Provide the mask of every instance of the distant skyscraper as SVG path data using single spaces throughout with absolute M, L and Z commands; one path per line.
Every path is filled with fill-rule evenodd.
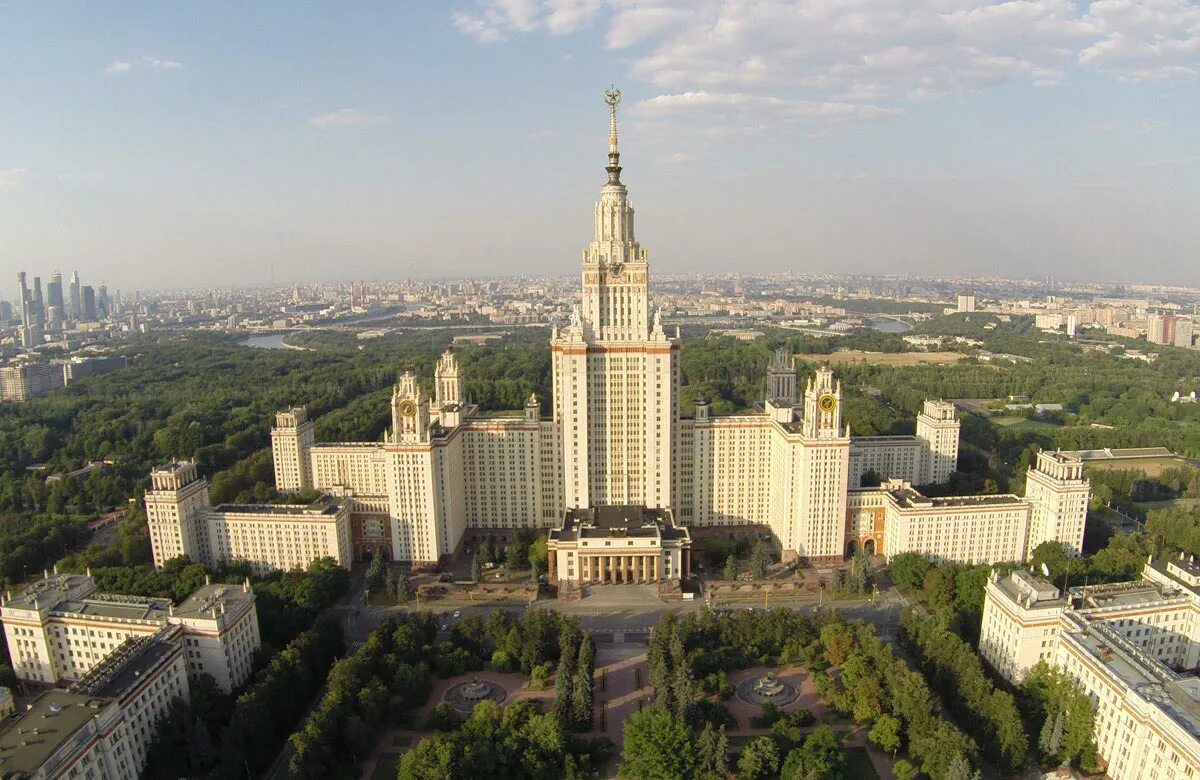
M 32 315 L 34 323 L 40 329 L 44 327 L 45 319 L 45 302 L 40 277 L 35 276 L 33 280 L 34 285 L 32 295 Z
M 69 313 L 71 321 L 79 321 L 82 315 L 81 292 L 78 271 L 73 271 L 69 288 Z
M 95 291 L 91 286 L 82 286 L 81 290 L 82 304 L 81 321 L 88 322 L 94 322 L 97 318 L 97 311 Z
M 97 289 L 96 294 L 96 299 L 97 317 L 102 320 L 107 319 L 110 307 L 106 285 L 101 284 Z
M 64 319 L 64 305 L 61 273 L 55 272 L 46 288 L 46 320 L 50 330 L 60 330 Z
M 31 315 L 31 309 L 32 303 L 27 285 L 25 272 L 21 271 L 17 276 L 19 287 L 19 297 L 21 321 L 21 344 L 25 347 L 33 346 Z
M 64 304 L 62 274 L 58 272 L 54 272 L 51 277 L 46 289 L 46 301 L 47 307 L 58 307 L 62 312 L 64 309 Z

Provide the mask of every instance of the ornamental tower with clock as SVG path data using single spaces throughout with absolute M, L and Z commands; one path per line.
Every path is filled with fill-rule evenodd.
M 414 443 L 428 443 L 430 435 L 430 411 L 429 400 L 422 390 L 415 374 L 411 369 L 407 369 L 399 378 L 393 389 L 391 406 L 392 412 L 392 444 Z
M 594 212 L 594 237 L 582 256 L 582 297 L 567 326 L 555 329 L 551 342 L 553 374 L 553 418 L 560 441 L 565 508 L 582 508 L 610 504 L 636 504 L 669 509 L 678 477 L 676 470 L 680 415 L 678 406 L 680 339 L 666 336 L 659 315 L 651 315 L 648 292 L 648 252 L 637 243 L 634 231 L 634 212 L 622 181 L 617 129 L 617 109 L 622 93 L 610 88 L 604 94 L 610 117 L 607 177 Z
M 799 473 L 796 480 L 797 492 L 794 518 L 796 523 L 786 536 L 800 556 L 818 560 L 839 560 L 844 548 L 850 444 L 849 429 L 842 426 L 842 390 L 828 366 L 821 366 L 805 387 L 799 457 Z
M 842 434 L 842 393 L 840 381 L 835 381 L 833 374 L 829 367 L 824 365 L 817 369 L 815 377 L 807 383 L 804 395 L 803 434 L 806 438 L 819 439 L 839 438 Z

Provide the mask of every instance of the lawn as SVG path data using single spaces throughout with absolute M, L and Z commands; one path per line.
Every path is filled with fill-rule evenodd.
M 1022 417 L 995 417 L 989 418 L 991 422 L 997 425 L 1015 430 L 1050 430 L 1060 428 L 1059 424 L 1042 420 L 1030 419 Z
M 371 776 L 370 780 L 394 780 L 397 775 L 397 765 L 401 755 L 397 753 L 386 753 L 381 755 Z
M 858 780 L 880 780 L 879 776 L 871 762 L 865 747 L 850 747 L 843 750 L 846 760 L 844 772 L 844 776 Z
M 1147 458 L 1119 458 L 1088 461 L 1085 465 L 1085 469 L 1128 470 L 1140 470 L 1145 472 L 1149 478 L 1154 478 L 1160 476 L 1164 470 L 1192 466 L 1187 459 L 1175 457 L 1149 457 Z

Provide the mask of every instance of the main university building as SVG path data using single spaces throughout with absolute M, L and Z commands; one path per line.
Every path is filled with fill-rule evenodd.
M 688 576 L 692 528 L 751 525 L 769 528 L 785 560 L 836 561 L 855 548 L 887 556 L 911 550 L 948 560 L 982 562 L 1023 559 L 1035 545 L 1050 539 L 1080 551 L 1088 493 L 1079 458 L 1063 453 L 1042 453 L 1030 474 L 1026 495 L 926 498 L 912 486 L 946 481 L 956 466 L 960 426 L 952 403 L 926 401 L 913 436 L 853 437 L 843 421 L 843 390 L 829 368 L 821 368 L 800 390 L 790 354 L 778 353 L 768 369 L 767 397 L 754 413 L 715 417 L 703 398 L 686 415 L 680 404 L 682 343 L 678 330 L 665 327 L 648 294 L 649 256 L 635 238 L 635 213 L 621 178 L 615 114 L 619 93 L 609 92 L 610 132 L 606 183 L 595 208 L 594 236 L 582 255 L 582 297 L 567 323 L 552 328 L 552 407 L 548 415 L 532 395 L 521 414 L 483 417 L 464 394 L 464 378 L 456 357 L 448 351 L 437 362 L 431 396 L 412 370 L 401 375 L 391 397 L 392 428 L 377 442 L 317 442 L 303 406 L 279 412 L 272 435 L 276 487 L 281 491 L 320 490 L 323 498 L 314 505 L 209 506 L 207 485 L 190 463 L 173 463 L 154 471 L 146 502 L 156 564 L 180 555 L 211 564 L 223 559 L 243 559 L 263 569 L 291 568 L 327 554 L 347 566 L 381 548 L 389 559 L 433 564 L 453 552 L 466 536 L 529 528 L 549 529 L 551 580 L 578 582 L 660 581 Z M 884 478 L 880 487 L 859 488 L 868 472 Z

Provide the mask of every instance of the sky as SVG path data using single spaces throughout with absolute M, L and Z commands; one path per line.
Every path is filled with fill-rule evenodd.
M 56 270 L 123 290 L 577 272 L 604 173 L 608 117 L 601 93 L 612 83 L 620 89 L 622 176 L 638 213 L 638 234 L 656 272 L 782 271 L 996 276 L 1200 284 L 1200 4 L 1183 0 L 1012 1 L 952 0 L 407 0 L 388 2 L 0 2 L 0 278 L 0 296 L 13 300 L 18 269 L 46 279 Z

